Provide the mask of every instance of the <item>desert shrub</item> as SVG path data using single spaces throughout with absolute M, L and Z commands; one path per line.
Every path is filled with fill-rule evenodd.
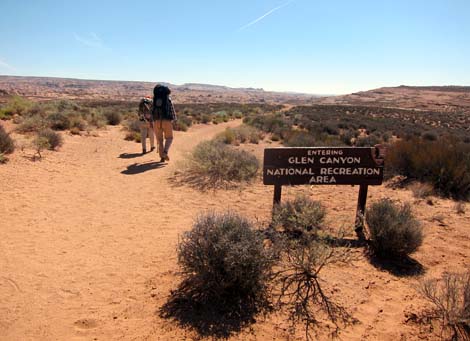
M 325 209 L 320 201 L 315 201 L 306 196 L 298 196 L 293 200 L 288 200 L 274 207 L 272 218 L 272 225 L 276 228 L 281 228 L 286 232 L 294 236 L 300 236 L 304 234 L 316 234 L 319 229 L 321 229 L 326 213 Z
M 43 148 L 48 148 L 46 149 L 54 150 L 63 145 L 63 139 L 61 135 L 53 130 L 48 128 L 49 129 L 44 129 L 38 132 L 37 137 L 39 143 L 36 143 L 43 146 Z M 47 141 L 47 147 L 44 142 L 44 141 Z
M 75 129 L 80 131 L 84 131 L 86 128 L 86 123 L 81 117 L 77 116 L 71 116 L 70 119 L 70 127 L 71 129 Z
M 40 116 L 39 115 L 35 115 L 26 118 L 20 123 L 16 129 L 16 131 L 22 133 L 37 132 L 47 127 L 48 125 L 46 121 Z
M 353 142 L 352 142 L 355 137 L 355 132 L 352 130 L 345 130 L 340 136 L 341 141 L 345 144 L 349 146 L 352 146 Z
M 235 131 L 234 130 L 230 128 L 226 128 L 226 130 L 222 133 L 217 136 L 217 139 L 226 144 L 235 144 L 237 143 Z
M 255 156 L 245 151 L 240 151 L 217 140 L 207 141 L 197 144 L 189 158 L 186 171 L 186 181 L 192 183 L 198 187 L 205 188 L 230 187 L 239 182 L 252 180 L 258 172 L 259 166 L 259 162 Z
M 27 113 L 31 108 L 32 107 L 32 103 L 26 99 L 19 96 L 13 96 L 6 104 L 5 106 L 0 109 L 0 119 L 7 118 L 17 115 L 23 115 Z
M 122 120 L 122 116 L 121 115 L 118 111 L 112 110 L 108 110 L 104 112 L 104 117 L 106 118 L 107 124 L 112 125 L 116 125 L 120 124 Z
M 218 135 L 217 139 L 219 139 L 223 142 L 227 144 L 239 145 L 241 143 L 251 143 L 258 144 L 261 137 L 261 132 L 257 129 L 253 127 L 245 125 L 235 128 L 228 128 L 222 133 Z
M 314 136 L 307 132 L 300 131 L 292 133 L 284 142 L 284 146 L 285 145 L 289 147 L 311 147 L 316 145 L 316 141 Z
M 434 132 L 429 131 L 424 133 L 423 132 L 422 137 L 423 139 L 429 141 L 436 141 L 438 138 L 437 134 Z
M 107 120 L 103 113 L 101 111 L 93 110 L 92 111 L 86 117 L 87 122 L 91 125 L 97 128 L 101 128 L 105 126 L 107 122 Z
M 380 139 L 377 136 L 373 135 L 369 135 L 364 137 L 358 137 L 360 138 L 356 139 L 355 145 L 358 147 L 366 147 L 373 146 L 380 143 Z
M 13 139 L 10 136 L 5 130 L 1 124 L 0 126 L 0 153 L 5 154 L 9 154 L 14 152 L 15 147 Z
M 201 122 L 204 124 L 209 124 L 207 123 L 211 122 L 211 116 L 207 114 L 203 114 L 201 117 Z
M 304 325 L 306 340 L 317 339 L 312 335 L 315 331 L 314 327 L 319 324 L 319 316 L 325 317 L 329 320 L 339 329 L 341 325 L 347 325 L 355 321 L 348 311 L 335 300 L 334 291 L 322 277 L 321 270 L 331 264 L 348 264 L 352 261 L 350 249 L 346 248 L 332 247 L 325 243 L 315 240 L 311 240 L 307 243 L 298 241 L 289 243 L 284 246 L 279 269 L 273 273 L 274 285 L 273 295 L 279 308 L 285 307 L 288 312 L 289 319 L 293 327 L 300 323 Z
M 0 164 L 5 164 L 8 160 L 4 155 L 4 154 L 0 152 Z
M 183 115 L 179 115 L 177 120 L 174 123 L 174 129 L 178 131 L 187 131 L 188 129 L 192 124 L 192 120 L 189 116 Z
M 470 270 L 465 273 L 446 273 L 439 279 L 429 279 L 421 282 L 419 289 L 421 293 L 433 306 L 433 311 L 428 316 L 439 320 L 444 338 L 451 340 L 470 340 Z
M 410 205 L 406 204 L 399 206 L 389 199 L 383 199 L 373 203 L 366 213 L 366 219 L 370 235 L 370 243 L 371 249 L 375 255 L 385 258 L 397 259 L 405 257 L 414 252 L 421 246 L 423 239 L 423 234 L 421 225 L 412 213 Z
M 425 183 L 415 182 L 409 186 L 415 198 L 419 198 L 421 199 L 426 198 L 434 194 L 434 189 L 432 185 L 428 183 Z
M 389 148 L 386 161 L 387 172 L 398 175 L 403 175 L 409 178 L 431 183 L 439 194 L 452 197 L 458 199 L 466 200 L 470 199 L 470 146 L 464 144 L 453 138 L 443 138 L 436 141 L 426 141 L 415 138 L 410 140 L 402 140 L 395 143 Z
M 66 130 L 70 128 L 71 124 L 69 117 L 66 114 L 62 113 L 55 113 L 53 114 L 52 114 L 47 117 L 47 121 L 49 122 L 49 126 L 54 130 Z
M 80 135 L 80 129 L 76 127 L 72 127 L 70 130 L 70 133 L 73 135 Z
M 183 276 L 191 280 L 192 284 L 197 286 L 201 293 L 212 300 L 239 300 L 264 296 L 272 263 L 270 255 L 263 246 L 263 236 L 254 230 L 252 224 L 241 215 L 231 212 L 224 213 L 207 213 L 199 216 L 190 231 L 184 234 L 178 246 L 178 262 L 182 270 Z
M 460 202 L 455 203 L 454 208 L 457 214 L 465 214 L 466 208 L 466 206 L 464 202 L 458 201 Z
M 126 129 L 132 132 L 135 132 L 140 133 L 140 128 L 141 122 L 138 120 L 128 120 L 130 121 L 126 121 L 125 124 Z
M 134 141 L 138 143 L 142 142 L 141 141 L 141 134 L 140 132 L 128 131 L 126 134 L 124 139 L 127 141 Z

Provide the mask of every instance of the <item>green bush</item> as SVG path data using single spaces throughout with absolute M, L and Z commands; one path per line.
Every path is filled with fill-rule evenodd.
M 257 174 L 259 167 L 259 162 L 255 156 L 245 151 L 240 151 L 219 141 L 206 141 L 199 144 L 195 147 L 189 159 L 187 170 L 187 174 L 188 180 L 193 181 L 198 187 L 207 188 L 230 187 L 235 183 L 252 180 Z
M 54 150 L 63 145 L 63 139 L 61 135 L 51 129 L 44 129 L 40 131 L 39 130 L 37 137 L 39 141 L 46 141 L 47 143 L 47 149 Z M 42 142 L 40 143 L 43 144 Z
M 0 126 L 0 153 L 5 154 L 9 154 L 14 152 L 15 147 L 13 139 L 10 136 L 5 130 L 1 124 Z
M 274 207 L 272 218 L 272 225 L 276 228 L 282 228 L 286 232 L 294 237 L 298 237 L 307 234 L 311 234 L 315 235 L 322 226 L 326 213 L 325 209 L 321 203 L 321 202 L 312 200 L 305 196 L 298 196 L 293 200 L 288 200 Z
M 183 235 L 178 247 L 178 262 L 182 270 L 183 276 L 196 286 L 199 293 L 213 301 L 219 301 L 253 299 L 265 296 L 267 285 L 272 264 L 272 258 L 263 246 L 263 235 L 255 231 L 251 223 L 241 215 L 231 212 L 224 213 L 207 213 L 198 217 L 191 230 Z
M 70 128 L 71 126 L 71 122 L 69 118 L 66 114 L 62 113 L 55 113 L 48 116 L 47 119 L 49 122 L 49 126 L 54 130 L 66 130 Z
M 86 116 L 86 119 L 89 124 L 97 128 L 101 128 L 105 126 L 107 122 L 107 120 L 103 113 L 101 111 L 93 110 L 92 110 L 89 115 Z
M 5 106 L 0 109 L 0 119 L 7 118 L 9 118 L 15 115 L 23 115 L 27 113 L 30 109 L 32 107 L 32 103 L 28 100 L 19 96 L 13 96 L 7 103 Z
M 112 110 L 108 110 L 110 111 L 105 111 L 104 116 L 106 118 L 107 124 L 112 125 L 118 125 L 121 123 L 122 119 L 122 117 L 120 113 L 116 111 Z
M 414 252 L 421 246 L 423 239 L 423 234 L 421 225 L 412 213 L 410 205 L 406 204 L 399 206 L 389 199 L 383 199 L 371 205 L 366 214 L 366 219 L 370 235 L 370 242 L 371 250 L 378 256 L 385 258 L 397 259 L 405 257 Z

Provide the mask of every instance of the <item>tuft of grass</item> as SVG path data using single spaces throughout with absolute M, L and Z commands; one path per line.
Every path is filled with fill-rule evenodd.
M 370 234 L 370 246 L 373 253 L 380 257 L 387 259 L 402 259 L 414 252 L 421 246 L 423 239 L 423 234 L 421 224 L 414 216 L 408 203 L 401 206 L 388 199 L 383 199 L 373 203 L 366 213 L 366 219 Z

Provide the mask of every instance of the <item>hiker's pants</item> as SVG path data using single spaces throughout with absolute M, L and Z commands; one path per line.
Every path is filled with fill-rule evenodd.
M 168 155 L 169 150 L 173 140 L 173 126 L 171 120 L 159 120 L 154 122 L 155 134 L 157 139 L 158 147 L 158 151 L 161 158 Z M 165 143 L 164 141 L 165 138 Z
M 153 128 L 150 122 L 141 122 L 140 127 L 141 134 L 142 150 L 146 152 L 146 138 L 148 137 L 150 141 L 150 147 L 154 149 L 154 133 Z

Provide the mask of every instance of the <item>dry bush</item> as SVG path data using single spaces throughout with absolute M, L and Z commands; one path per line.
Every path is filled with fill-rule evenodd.
M 14 152 L 15 147 L 13 139 L 10 136 L 5 130 L 1 124 L 0 126 L 0 153 L 5 154 L 9 154 Z
M 446 273 L 439 279 L 429 279 L 422 282 L 419 288 L 420 293 L 433 305 L 433 310 L 429 313 L 429 317 L 440 320 L 442 335 L 452 340 L 470 340 L 470 270 L 465 273 Z
M 109 110 L 104 112 L 104 116 L 106 119 L 106 120 L 109 125 L 118 125 L 121 123 L 122 119 L 122 117 L 120 113 L 116 111 L 112 110 Z
M 238 145 L 242 143 L 251 143 L 258 144 L 262 136 L 261 132 L 257 129 L 253 127 L 245 125 L 235 128 L 228 128 L 216 138 L 227 144 Z
M 300 131 L 292 133 L 285 141 L 284 144 L 289 147 L 309 147 L 316 146 L 317 144 L 315 137 L 311 134 L 307 132 L 301 131 Z
M 300 323 L 304 325 L 306 339 L 311 340 L 314 327 L 318 325 L 321 319 L 325 318 L 333 323 L 338 331 L 340 327 L 354 322 L 354 318 L 337 302 L 329 295 L 332 291 L 321 277 L 320 273 L 322 269 L 329 265 L 336 264 L 348 264 L 352 261 L 350 249 L 333 247 L 321 242 L 311 239 L 306 242 L 289 242 L 285 245 L 279 270 L 274 273 L 273 278 L 276 286 L 273 293 L 279 308 L 285 307 L 289 314 L 289 319 L 294 326 Z
M 433 195 L 434 191 L 434 189 L 432 185 L 428 183 L 425 183 L 415 182 L 411 184 L 409 188 L 410 188 L 415 198 L 423 199 Z
M 5 164 L 8 160 L 4 155 L 4 154 L 0 152 L 0 164 Z
M 182 174 L 181 180 L 188 184 L 204 190 L 210 188 L 229 188 L 235 186 L 241 182 L 251 181 L 256 175 L 259 168 L 259 162 L 255 156 L 245 151 L 240 151 L 217 140 L 203 142 L 197 145 L 189 157 L 185 168 Z
M 423 240 L 423 234 L 421 224 L 414 216 L 408 203 L 401 206 L 396 204 L 391 199 L 383 199 L 373 203 L 366 213 L 366 219 L 370 235 L 370 247 L 374 254 L 382 258 L 389 259 L 402 259 L 414 252 L 419 248 Z
M 34 115 L 24 119 L 18 126 L 15 130 L 21 133 L 37 132 L 47 127 L 48 123 L 44 118 L 39 115 Z
M 268 292 L 268 281 L 271 276 L 273 258 L 270 252 L 264 248 L 262 234 L 254 230 L 252 225 L 247 219 L 240 215 L 232 212 L 208 213 L 200 215 L 196 220 L 192 229 L 183 235 L 178 245 L 178 262 L 181 268 L 183 279 L 177 290 L 173 291 L 168 301 L 160 310 L 161 316 L 176 319 L 180 324 L 193 328 L 201 334 L 222 338 L 227 337 L 233 332 L 238 331 L 246 325 L 253 323 L 253 316 L 269 309 Z
M 452 197 L 458 199 L 466 200 L 470 199 L 470 146 L 460 142 L 454 138 L 447 137 L 434 141 L 421 140 L 417 138 L 410 140 L 404 140 L 396 142 L 389 148 L 387 156 L 386 169 L 388 173 L 404 175 L 409 178 L 431 183 L 439 194 Z
M 282 228 L 288 234 L 295 237 L 300 237 L 306 234 L 311 234 L 315 235 L 319 229 L 321 229 L 326 213 L 325 209 L 321 202 L 312 200 L 306 196 L 298 196 L 293 200 L 285 201 L 274 207 L 272 218 L 272 226 L 276 229 Z
M 207 213 L 198 217 L 191 231 L 184 234 L 178 246 L 178 261 L 184 277 L 191 278 L 193 283 L 198 283 L 199 289 L 214 299 L 226 299 L 230 297 L 250 297 L 255 298 L 260 295 L 264 295 L 272 262 L 268 252 L 264 249 L 262 235 L 255 231 L 251 223 L 244 217 L 232 212 L 223 213 Z
M 42 147 L 44 148 L 45 147 L 50 150 L 55 150 L 59 147 L 63 145 L 63 139 L 61 135 L 51 129 L 44 129 L 40 131 L 39 131 L 37 135 L 38 140 L 41 141 L 47 141 L 47 146 L 45 146 L 43 142 L 39 143 L 44 146 Z
M 71 124 L 70 118 L 65 114 L 63 113 L 55 113 L 53 114 L 52 114 L 47 117 L 47 121 L 49 122 L 49 126 L 54 130 L 66 130 L 70 128 Z

